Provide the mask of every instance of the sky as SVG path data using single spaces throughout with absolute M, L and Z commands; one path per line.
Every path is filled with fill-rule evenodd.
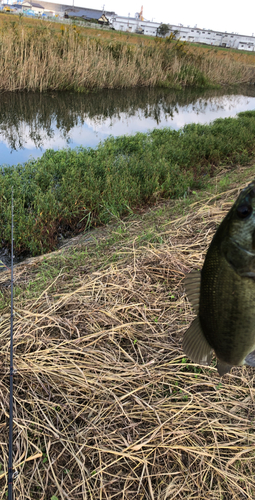
M 118 0 L 74 0 L 74 5 L 78 7 L 101 9 L 105 4 L 105 10 L 115 12 L 119 15 L 128 16 L 134 17 L 135 13 L 140 11 L 142 4 L 143 6 L 144 19 L 171 24 L 177 24 L 181 23 L 185 26 L 196 26 L 202 28 L 225 32 L 232 32 L 240 34 L 250 35 L 255 34 L 255 4 L 254 0 L 244 0 L 240 2 L 232 0 L 216 0 L 209 2 L 202 0 L 177 0 L 173 1 L 165 0 L 131 0 L 123 3 Z M 73 0 L 53 0 L 57 3 L 64 3 L 68 5 L 73 5 Z

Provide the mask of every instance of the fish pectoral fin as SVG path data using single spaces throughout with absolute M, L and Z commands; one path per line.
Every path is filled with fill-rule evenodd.
M 250 366 L 255 367 L 255 350 L 253 351 L 246 356 L 245 360 L 245 364 L 249 365 Z
M 187 274 L 184 280 L 184 285 L 188 298 L 196 313 L 198 313 L 200 296 L 201 271 L 194 270 Z
M 225 374 L 229 372 L 230 372 L 231 369 L 233 365 L 227 363 L 223 361 L 217 360 L 217 368 L 218 372 L 221 377 Z
M 204 365 L 209 365 L 211 361 L 213 350 L 207 341 L 201 328 L 201 327 L 198 315 L 184 334 L 183 343 L 182 347 L 184 352 L 193 362 Z

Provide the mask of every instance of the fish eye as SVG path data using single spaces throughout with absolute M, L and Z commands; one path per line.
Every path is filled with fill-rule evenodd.
M 242 204 L 244 205 L 240 205 L 237 209 L 237 215 L 242 219 L 244 219 L 248 217 L 252 212 L 252 207 L 250 205 Z

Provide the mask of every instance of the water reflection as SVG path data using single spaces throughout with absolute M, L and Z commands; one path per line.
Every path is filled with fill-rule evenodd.
M 90 94 L 58 93 L 39 94 L 33 93 L 5 93 L 0 95 L 0 147 L 1 163 L 13 164 L 26 161 L 31 156 L 36 157 L 41 155 L 45 149 L 50 148 L 58 149 L 69 146 L 74 147 L 80 145 L 94 147 L 111 134 L 115 136 L 125 134 L 132 134 L 138 131 L 145 132 L 156 127 L 170 126 L 177 129 L 188 123 L 194 122 L 207 123 L 219 117 L 235 116 L 239 111 L 255 108 L 255 86 L 248 86 L 241 89 L 230 92 L 223 89 L 216 90 L 196 91 L 189 90 L 181 91 L 171 91 L 163 89 L 135 89 L 122 91 L 108 90 Z

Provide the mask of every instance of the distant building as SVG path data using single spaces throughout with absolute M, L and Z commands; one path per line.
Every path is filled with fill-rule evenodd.
M 158 26 L 160 26 L 160 23 L 153 22 L 142 20 L 139 16 L 138 12 L 135 17 L 114 16 L 111 21 L 111 25 L 115 30 L 124 31 L 142 34 L 153 36 L 156 36 Z
M 41 1 L 35 2 L 27 0 L 28 1 L 12 0 L 2 0 L 1 5 L 2 9 L 6 6 L 7 11 L 13 10 L 9 7 L 14 3 L 13 7 L 18 8 L 17 6 L 21 4 L 23 13 L 33 13 L 37 15 L 41 15 L 46 14 L 54 16 L 65 17 L 79 17 L 89 21 L 91 20 L 95 20 L 101 24 L 109 24 L 113 16 L 116 16 L 115 12 L 111 11 L 106 11 L 94 9 L 76 7 L 65 4 L 58 4 L 53 2 L 45 1 Z
M 45 12 L 51 12 L 61 17 L 65 16 L 66 17 L 79 17 L 88 20 L 88 21 L 94 19 L 100 22 L 105 23 L 109 22 L 112 17 L 117 14 L 113 12 L 99 10 L 86 8 L 74 7 L 69 5 L 63 4 L 58 4 L 53 2 L 43 1 L 45 0 L 39 2 L 42 7 L 43 7 Z
M 41 4 L 32 2 L 24 1 L 26 2 L 22 2 L 22 10 L 24 13 L 28 11 L 32 11 L 35 14 L 41 14 L 44 12 L 44 8 Z
M 253 51 L 255 50 L 255 37 L 253 36 L 240 35 L 236 33 L 218 32 L 219 31 L 210 30 L 180 26 L 172 26 L 170 29 L 179 31 L 176 37 L 183 41 L 198 43 L 229 48 L 236 48 L 234 49 Z
M 79 17 L 89 21 L 91 20 L 95 20 L 102 24 L 104 23 L 109 24 L 110 21 L 115 14 L 114 12 L 110 12 L 106 11 L 102 12 L 102 10 L 91 9 L 81 8 L 75 7 L 65 6 L 65 14 L 69 16 L 70 17 Z
M 255 37 L 253 36 L 240 35 L 236 33 L 225 33 L 212 30 L 202 29 L 195 27 L 193 28 L 180 25 L 170 25 L 170 32 L 175 32 L 175 38 L 184 41 L 204 44 L 229 48 L 233 48 L 241 50 L 255 51 Z M 115 16 L 112 18 L 111 25 L 115 30 L 130 32 L 142 33 L 146 35 L 157 36 L 157 28 L 163 23 L 159 23 L 141 20 L 138 12 L 134 18 L 121 16 Z

